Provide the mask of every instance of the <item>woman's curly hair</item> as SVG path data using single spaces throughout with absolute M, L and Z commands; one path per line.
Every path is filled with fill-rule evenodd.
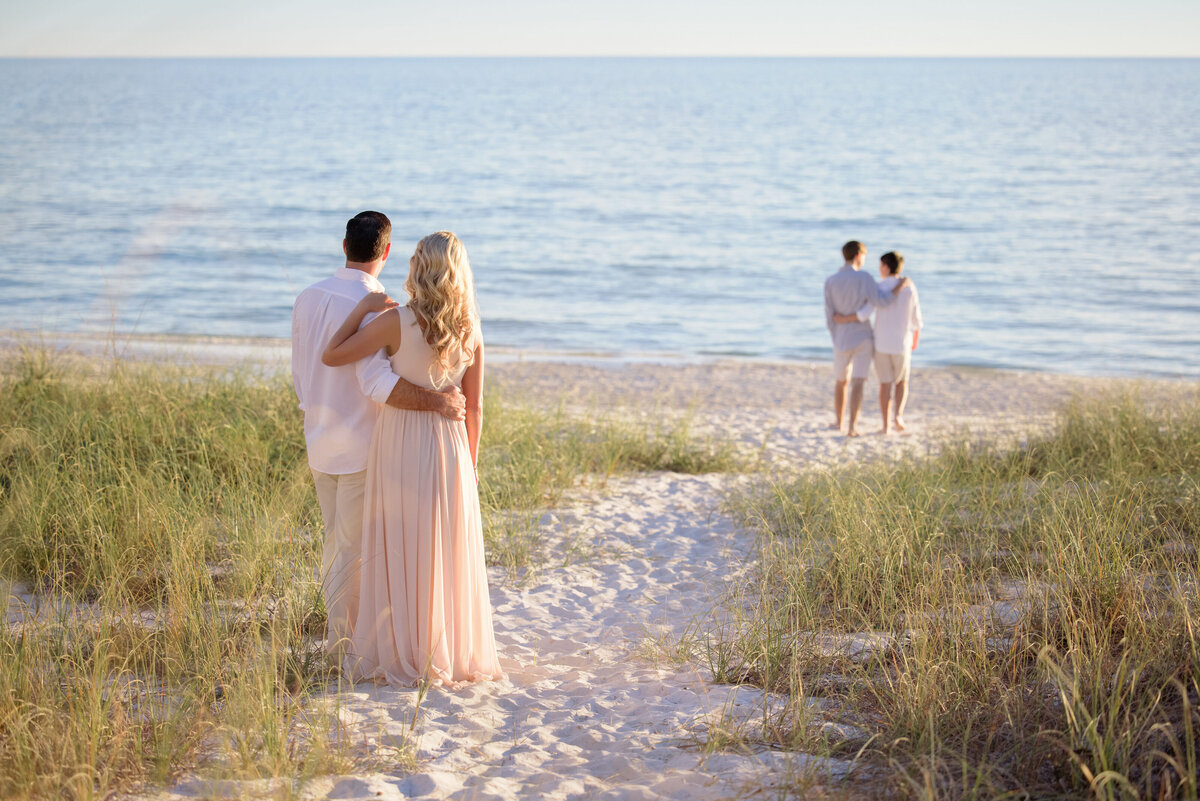
M 425 340 L 436 354 L 430 377 L 435 387 L 440 388 L 446 384 L 449 374 L 460 366 L 470 366 L 474 359 L 476 334 L 478 330 L 478 316 L 472 274 L 465 247 L 456 235 L 448 231 L 439 231 L 424 238 L 419 242 L 410 260 L 410 272 L 405 284 L 405 289 L 410 298 L 408 305 L 416 315 L 423 331 Z

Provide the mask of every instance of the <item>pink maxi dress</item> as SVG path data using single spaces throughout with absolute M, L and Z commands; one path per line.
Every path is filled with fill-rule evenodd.
M 412 687 L 427 679 L 431 684 L 456 687 L 468 682 L 503 679 L 494 637 L 477 487 L 464 422 L 449 420 L 434 412 L 401 410 L 385 405 L 379 414 L 370 446 L 366 479 L 359 608 L 345 664 L 352 678 Z M 413 384 L 435 389 L 430 373 L 435 356 L 410 309 L 398 307 L 403 332 L 400 347 L 390 359 L 393 371 Z M 459 385 L 465 368 L 460 365 L 448 378 Z

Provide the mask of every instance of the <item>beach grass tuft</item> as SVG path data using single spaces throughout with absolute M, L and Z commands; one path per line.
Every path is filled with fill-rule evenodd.
M 357 737 L 338 721 L 339 674 L 323 653 L 324 611 L 317 581 L 322 524 L 305 455 L 300 414 L 287 376 L 156 364 L 78 361 L 42 349 L 9 354 L 0 373 L 0 572 L 9 610 L 0 629 L 0 798 L 105 798 L 146 783 L 161 784 L 188 770 L 213 778 L 265 779 L 293 788 L 311 776 L 362 767 Z M 541 513 L 584 477 L 648 469 L 725 470 L 737 461 L 732 447 L 692 439 L 683 424 L 648 426 L 528 409 L 488 395 L 481 453 L 481 497 L 490 560 L 517 573 L 540 559 L 536 532 Z M 412 766 L 412 750 L 397 743 L 391 769 Z
M 734 512 L 761 533 L 759 571 L 730 602 L 734 621 L 696 649 L 719 681 L 751 683 L 791 695 L 794 723 L 769 730 L 775 745 L 853 758 L 856 765 L 840 786 L 863 796 L 914 798 L 1197 798 L 1200 712 L 1200 405 L 1194 397 L 1157 405 L 1133 391 L 1069 403 L 1053 433 L 1006 452 L 966 439 L 929 458 L 851 465 L 764 486 L 733 501 Z

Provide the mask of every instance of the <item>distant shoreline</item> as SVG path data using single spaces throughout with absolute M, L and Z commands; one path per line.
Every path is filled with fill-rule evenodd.
M 1168 54 L 1110 55 L 1098 54 L 986 54 L 982 55 L 952 54 L 921 55 L 916 54 L 868 55 L 834 54 L 770 54 L 764 55 L 730 54 L 444 54 L 345 54 L 323 55 L 177 54 L 164 55 L 102 54 L 80 55 L 46 54 L 0 55 L 0 61 L 62 61 L 66 62 L 109 61 L 385 61 L 538 61 L 688 61 L 923 61 L 1199 61 L 1198 55 Z

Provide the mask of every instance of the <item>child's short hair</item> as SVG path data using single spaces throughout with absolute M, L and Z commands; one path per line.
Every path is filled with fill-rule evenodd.
M 881 256 L 881 262 L 888 268 L 890 275 L 897 275 L 902 272 L 905 260 L 903 256 L 897 252 L 892 251 L 886 253 Z
M 843 245 L 842 250 L 844 258 L 847 263 L 851 262 L 860 255 L 866 253 L 866 248 L 860 241 L 852 240 Z

